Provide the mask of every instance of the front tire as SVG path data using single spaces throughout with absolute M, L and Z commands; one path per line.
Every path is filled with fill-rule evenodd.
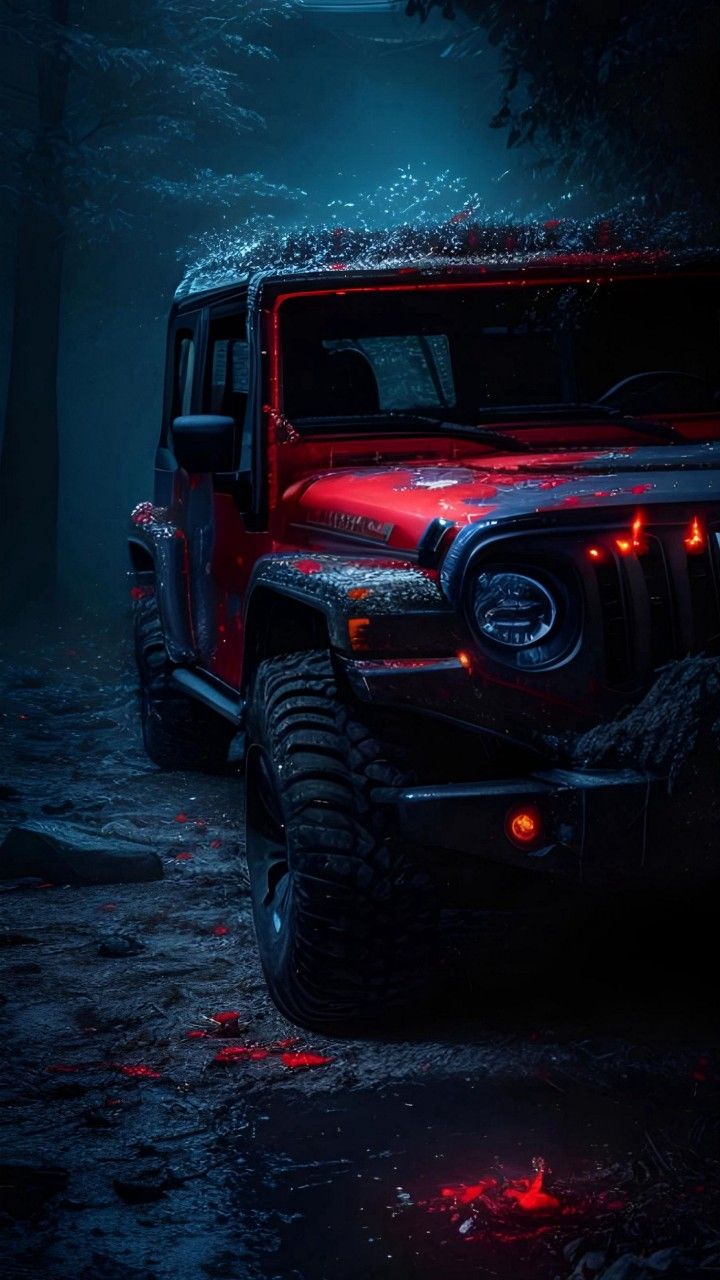
M 339 693 L 329 654 L 321 650 L 270 659 L 260 664 L 249 701 L 246 823 L 247 851 L 256 932 L 263 969 L 274 1003 L 289 1019 L 306 1027 L 328 1027 L 373 1017 L 410 999 L 423 986 L 435 915 L 430 878 L 393 839 L 381 807 L 372 805 L 372 788 L 399 784 L 403 780 L 379 743 L 349 712 Z

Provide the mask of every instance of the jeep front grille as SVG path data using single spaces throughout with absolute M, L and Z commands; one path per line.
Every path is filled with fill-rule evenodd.
M 676 526 L 644 529 L 644 547 L 639 554 L 625 557 L 611 553 L 593 565 L 602 617 L 605 674 L 608 686 L 616 688 L 633 686 L 648 679 L 659 666 L 690 654 L 704 653 L 711 655 L 720 653 L 720 549 L 717 532 L 709 532 L 706 543 L 700 550 L 687 551 L 680 529 Z

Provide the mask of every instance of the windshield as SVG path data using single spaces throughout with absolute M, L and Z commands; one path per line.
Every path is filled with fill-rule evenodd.
M 720 291 L 715 277 L 663 277 L 545 285 L 523 283 L 501 286 L 379 289 L 290 297 L 280 309 L 285 414 L 292 420 L 417 412 L 465 423 L 492 420 L 493 409 L 535 407 L 559 409 L 580 402 L 601 405 L 625 414 L 687 414 L 720 411 Z

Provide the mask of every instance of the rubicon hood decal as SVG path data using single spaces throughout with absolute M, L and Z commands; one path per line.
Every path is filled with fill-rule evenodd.
M 340 510 L 318 508 L 307 511 L 305 518 L 308 524 L 318 528 L 331 529 L 335 531 L 381 542 L 388 542 L 394 527 L 393 523 L 379 521 L 363 515 Z

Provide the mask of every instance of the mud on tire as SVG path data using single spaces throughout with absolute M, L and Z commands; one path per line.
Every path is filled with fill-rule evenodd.
M 234 732 L 233 727 L 204 706 L 177 692 L 171 682 L 173 667 L 166 650 L 155 597 L 147 596 L 136 602 L 134 613 L 135 651 L 140 684 L 141 721 L 144 745 L 148 756 L 160 767 L 167 770 L 193 770 L 213 772 L 223 768 Z
M 247 848 L 256 932 L 266 980 L 275 1003 L 291 1020 L 308 1027 L 330 1027 L 370 1018 L 411 999 L 423 985 L 436 916 L 430 878 L 393 839 L 381 807 L 372 803 L 373 788 L 400 784 L 403 778 L 380 744 L 342 703 L 328 652 L 312 651 L 270 659 L 260 664 L 249 701 L 247 776 Z

